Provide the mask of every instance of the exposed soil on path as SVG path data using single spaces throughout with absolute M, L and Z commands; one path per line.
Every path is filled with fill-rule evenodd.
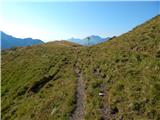
M 71 117 L 70 120 L 84 120 L 84 113 L 85 105 L 84 107 L 85 97 L 85 85 L 83 80 L 82 71 L 80 71 L 80 70 L 75 64 L 74 69 L 74 70 L 77 75 L 77 83 L 76 98 L 76 103 L 75 108 L 72 114 L 71 113 Z

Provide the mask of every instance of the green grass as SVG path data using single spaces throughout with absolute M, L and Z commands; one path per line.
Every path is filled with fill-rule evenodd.
M 2 95 L 2 120 L 59 120 L 68 120 L 70 115 L 74 108 L 76 89 L 76 82 L 77 78 L 72 66 L 74 65 L 78 59 L 78 66 L 81 70 L 83 74 L 83 78 L 86 86 L 85 116 L 85 120 L 100 120 L 102 117 L 100 110 L 106 104 L 111 113 L 109 118 L 112 120 L 118 119 L 123 117 L 124 120 L 160 120 L 160 15 L 151 20 L 118 37 L 112 39 L 104 43 L 103 43 L 89 47 L 84 47 L 64 41 L 60 42 L 53 42 L 45 44 L 28 47 L 15 48 L 10 50 L 6 50 L 2 52 L 2 87 L 1 91 Z M 103 97 L 99 96 L 98 93 L 103 91 L 107 94 Z M 36 92 L 32 89 L 38 86 L 39 88 Z M 117 113 L 113 114 L 114 109 L 117 109 Z M 50 81 L 49 78 L 53 78 Z M 44 85 L 40 85 L 42 82 Z M 43 80 L 48 82 L 43 82 Z
M 73 56 L 73 52 L 80 46 L 75 47 L 72 45 L 68 45 L 74 47 L 68 47 L 61 45 L 58 43 L 50 43 L 42 45 L 36 46 L 31 47 L 19 48 L 15 50 L 9 50 L 2 52 L 2 111 L 2 119 L 8 119 L 12 120 L 27 119 L 67 119 L 69 118 L 69 114 L 72 110 L 73 105 L 75 96 L 76 82 L 76 76 L 72 68 L 77 56 L 76 57 L 76 52 Z M 39 91 L 34 93 L 31 89 L 37 83 L 50 76 L 55 75 L 53 74 L 57 74 L 43 86 L 41 87 Z M 52 113 L 52 111 L 54 108 L 56 112 Z
M 156 120 L 160 119 L 160 59 L 159 55 L 160 45 L 160 16 L 157 17 L 146 23 L 139 26 L 135 28 L 131 31 L 121 36 L 104 43 L 90 47 L 88 52 L 83 52 L 88 58 L 89 59 L 84 59 L 83 63 L 87 63 L 85 68 L 86 74 L 86 80 L 88 96 L 86 106 L 86 112 L 87 120 L 100 119 L 100 113 L 96 111 L 100 108 L 101 104 L 107 104 L 111 110 L 116 107 L 119 112 L 114 115 L 117 119 L 123 116 L 124 120 Z M 96 84 L 104 84 L 107 92 L 107 96 L 103 102 L 99 100 L 101 100 L 97 94 L 102 89 L 97 85 L 96 88 Z M 100 71 L 98 79 L 94 74 L 95 69 Z M 111 119 L 115 119 L 114 118 L 111 114 Z M 90 55 L 88 57 L 87 53 Z

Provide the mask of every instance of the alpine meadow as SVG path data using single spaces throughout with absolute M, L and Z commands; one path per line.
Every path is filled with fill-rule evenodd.
M 2 106 L 1 104 L 2 120 L 160 120 L 160 15 L 157 16 L 134 28 L 132 30 L 117 37 L 113 37 L 106 41 L 92 46 L 84 46 L 74 43 L 66 41 L 57 41 L 49 42 L 37 45 L 22 47 L 15 47 L 10 49 L 2 50 L 1 57 L 2 60 L 1 67 L 2 78 L 1 83 L 1 98 Z

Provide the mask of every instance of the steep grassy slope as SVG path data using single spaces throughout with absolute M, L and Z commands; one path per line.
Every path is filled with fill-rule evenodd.
M 84 118 L 88 120 L 159 120 L 160 118 L 160 15 L 151 20 L 135 28 L 131 31 L 116 38 L 114 38 L 104 43 L 89 47 L 84 47 L 63 41 L 44 44 L 30 47 L 26 47 L 2 51 L 2 120 L 68 120 L 73 113 L 74 113 L 76 101 L 77 74 L 75 72 L 75 66 L 82 75 L 85 86 L 85 98 L 83 102 L 85 107 L 85 113 Z M 100 92 L 103 95 L 99 95 Z
M 85 75 L 86 89 L 87 94 L 86 113 L 86 120 L 101 119 L 105 119 L 109 118 L 112 119 L 139 120 L 160 120 L 160 15 L 151 20 L 135 28 L 131 31 L 119 37 L 113 39 L 105 43 L 93 46 L 84 51 L 84 55 L 86 59 L 83 59 L 82 64 L 85 63 L 85 67 L 83 67 Z M 100 92 L 105 94 L 104 97 L 98 96 Z

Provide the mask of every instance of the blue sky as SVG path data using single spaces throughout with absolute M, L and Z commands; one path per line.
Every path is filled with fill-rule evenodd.
M 114 1 L 92 2 L 80 1 L 82 2 L 47 2 L 13 2 L 2 2 L 2 21 L 1 30 L 16 37 L 22 37 L 20 38 L 29 37 L 41 39 L 45 41 L 59 40 L 64 39 L 68 39 L 72 37 L 79 38 L 83 38 L 90 35 L 99 35 L 102 37 L 110 37 L 115 35 L 117 36 L 122 34 L 130 30 L 136 26 L 155 16 L 159 13 L 160 2 L 152 2 L 138 1 L 130 2 L 124 1 L 118 2 Z

